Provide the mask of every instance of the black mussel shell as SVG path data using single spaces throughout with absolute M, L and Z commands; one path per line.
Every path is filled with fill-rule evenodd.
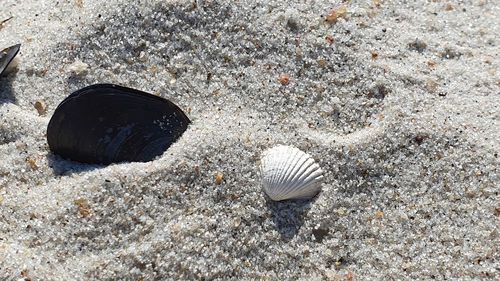
M 21 44 L 17 44 L 17 45 L 12 46 L 0 51 L 0 76 L 2 75 L 5 70 L 16 56 L 18 53 L 20 49 Z
M 164 153 L 168 147 L 178 139 L 187 128 L 190 121 L 181 109 L 171 102 L 163 98 L 137 90 L 110 84 L 96 84 L 79 90 L 73 93 L 60 103 L 56 109 L 49 123 L 47 131 L 47 138 L 49 146 L 53 153 L 72 160 L 85 163 L 104 164 L 123 162 L 147 162 Z

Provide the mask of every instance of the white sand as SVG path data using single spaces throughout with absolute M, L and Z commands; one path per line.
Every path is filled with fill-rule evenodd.
M 0 80 L 0 280 L 15 280 L 24 277 L 34 280 L 64 280 L 263 279 L 272 280 L 295 279 L 362 280 L 421 279 L 499 280 L 499 227 L 500 73 L 500 6 L 497 1 L 369 1 L 349 1 L 347 15 L 331 25 L 322 18 L 342 1 L 197 1 L 152 1 L 98 0 L 32 1 L 1 0 L 0 20 L 13 16 L 0 31 L 0 49 L 21 42 L 19 71 Z M 46 126 L 57 104 L 73 91 L 91 84 L 107 82 L 132 87 L 167 97 L 185 110 L 193 121 L 187 132 L 160 159 L 147 163 L 129 163 L 100 167 L 63 160 L 49 152 L 45 136 Z M 312 202 L 270 203 L 262 193 L 256 167 L 261 151 L 276 144 L 293 144 L 314 156 L 327 173 L 322 193 Z M 40 117 L 33 103 L 42 100 L 48 105 L 47 114 Z M 279 74 L 288 73 L 291 82 L 284 87 L 278 81 Z M 225 181 L 217 186 L 213 175 L 223 172 Z

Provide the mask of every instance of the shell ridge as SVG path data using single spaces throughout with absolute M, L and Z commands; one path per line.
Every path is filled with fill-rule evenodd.
M 281 194 L 281 197 L 285 198 L 290 196 L 294 196 L 296 194 L 301 192 L 297 190 L 297 187 L 301 185 L 301 182 L 298 181 L 297 176 L 299 176 L 303 169 L 302 166 L 305 164 L 302 162 L 298 162 L 300 163 L 298 173 L 293 175 L 292 179 L 281 183 L 281 187 L 279 190 L 279 194 Z M 298 161 L 303 161 L 305 157 L 301 157 Z
M 320 186 L 316 185 L 309 185 L 311 186 L 307 186 L 301 193 L 294 194 L 294 197 L 298 199 L 311 198 L 315 196 L 320 190 Z
M 283 165 L 285 168 L 285 170 L 277 183 L 281 187 L 275 191 L 278 192 L 283 192 L 283 190 L 287 188 L 287 180 L 289 177 L 291 172 L 290 169 L 294 169 L 293 168 L 297 163 L 296 159 L 300 157 L 301 151 L 297 149 L 290 149 L 292 154 L 291 153 L 289 157 L 287 157 L 287 161 Z
M 303 188 L 302 186 L 301 190 L 305 190 L 310 189 L 312 185 L 315 185 L 320 184 L 321 179 L 323 178 L 322 173 L 322 171 L 315 170 L 311 175 L 310 175 L 302 182 Z
M 308 176 L 305 180 L 301 182 L 301 188 L 296 188 L 292 191 L 295 191 L 295 196 L 299 195 L 297 194 L 302 194 L 317 193 L 321 186 L 320 182 L 323 178 L 321 170 L 316 170 Z
M 275 166 L 273 162 L 271 161 L 269 153 L 268 155 L 266 155 L 264 159 L 263 170 L 264 177 L 266 182 L 266 186 L 268 187 L 273 185 L 275 173 Z M 268 188 L 269 192 L 272 192 L 272 190 Z
M 321 191 L 321 182 L 323 179 L 323 172 L 321 168 L 310 155 L 297 148 L 290 146 L 280 145 L 267 150 L 262 155 L 262 159 L 260 165 L 261 176 L 262 176 L 263 189 L 272 200 L 279 201 L 288 199 L 309 198 L 313 197 Z
M 316 171 L 320 172 L 316 169 L 320 167 L 315 163 L 313 162 L 312 164 L 307 166 L 308 167 L 298 174 L 301 176 L 295 180 L 291 186 L 290 186 L 285 195 L 290 196 L 296 196 L 299 194 L 303 193 L 303 191 L 308 189 L 311 188 L 309 183 L 310 183 L 315 180 L 315 177 L 309 177 Z
M 272 190 L 268 187 L 272 185 L 272 177 L 268 176 L 270 175 L 275 175 L 271 173 L 270 174 L 272 164 L 269 160 L 269 150 L 264 152 L 264 156 L 261 161 L 261 173 L 264 184 L 264 188 L 267 194 L 268 193 L 272 192 Z
M 303 162 L 303 163 L 290 181 L 292 183 L 292 187 L 290 188 L 296 188 L 299 184 L 300 186 L 301 182 L 300 180 L 304 175 L 309 168 L 315 164 L 313 159 L 309 158 Z
M 302 176 L 297 180 L 305 183 L 310 177 L 314 177 L 314 174 L 316 171 L 321 172 L 319 167 L 315 162 L 314 164 L 310 166 L 304 171 L 302 175 Z
M 285 166 L 284 166 L 283 162 L 286 162 L 288 159 L 284 156 L 286 156 L 286 147 L 282 146 L 279 146 L 279 150 L 278 148 L 273 154 L 271 150 L 270 153 L 269 158 L 273 164 L 274 168 L 271 172 L 273 173 L 272 181 L 272 185 L 275 186 L 279 186 L 280 180 L 280 179 L 284 173 Z M 279 192 L 275 189 L 273 189 L 274 192 Z
M 297 148 L 293 148 L 293 149 L 296 153 L 295 158 L 294 158 L 290 160 L 294 163 L 293 167 L 291 171 L 287 172 L 286 177 L 285 179 L 280 182 L 281 189 L 280 187 L 279 192 L 279 193 L 284 194 L 289 193 L 289 192 L 292 187 L 291 185 L 294 184 L 289 179 L 293 178 L 298 168 L 299 167 L 303 164 L 304 158 L 304 153 L 298 149 Z
M 301 165 L 301 163 L 303 156 L 303 152 L 298 149 L 294 147 L 288 147 L 287 151 L 292 151 L 296 153 L 291 157 L 287 157 L 288 159 L 286 166 L 287 168 L 279 182 L 276 183 L 278 187 L 278 188 L 275 189 L 275 192 L 282 195 L 287 193 L 287 189 L 289 189 L 290 185 L 290 177 L 293 176 L 293 172 L 294 168 Z M 291 171 L 290 172 L 290 167 L 293 162 L 293 167 Z
M 298 158 L 299 159 L 295 160 L 295 164 L 292 170 L 289 174 L 286 179 L 287 184 L 288 183 L 284 188 L 286 191 L 293 187 L 290 185 L 293 185 L 294 179 L 298 174 L 300 170 L 300 169 L 308 159 L 306 154 L 299 150 L 298 157 Z
M 280 169 L 279 162 L 273 161 L 274 159 L 271 154 L 268 157 L 270 164 L 267 169 L 267 172 L 271 175 L 269 179 L 271 185 L 275 185 L 280 172 Z
M 308 177 L 304 179 L 304 183 L 307 183 L 311 181 L 314 181 L 322 179 L 324 177 L 323 175 L 323 171 L 321 169 L 317 169 L 311 173 Z

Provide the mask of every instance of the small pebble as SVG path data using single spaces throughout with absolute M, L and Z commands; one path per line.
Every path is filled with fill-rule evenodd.
M 215 183 L 218 185 L 222 184 L 222 183 L 224 179 L 224 177 L 222 173 L 218 172 L 215 177 Z
M 279 82 L 283 85 L 288 85 L 290 81 L 290 78 L 288 74 L 281 74 L 279 77 Z
M 329 35 L 328 34 L 325 38 L 325 40 L 328 42 L 326 43 L 333 44 L 334 42 L 335 41 L 333 36 Z
M 436 91 L 438 87 L 438 83 L 435 81 L 431 79 L 430 79 L 426 81 L 425 87 L 428 92 L 432 93 L 436 92 Z
M 47 107 L 46 103 L 42 100 L 40 100 L 35 102 L 34 106 L 40 116 L 41 116 L 45 115 L 47 111 Z
M 69 64 L 68 70 L 73 73 L 77 76 L 82 76 L 87 74 L 88 72 L 89 65 L 79 60 L 76 60 L 75 62 L 70 65 Z
M 27 157 L 26 160 L 27 164 L 34 170 L 38 169 L 38 166 L 35 159 L 32 157 Z
M 344 5 L 342 5 L 334 9 L 327 15 L 325 19 L 327 22 L 332 24 L 337 22 L 338 19 L 345 16 L 347 13 L 347 7 Z
M 85 218 L 86 217 L 90 216 L 91 213 L 90 206 L 87 200 L 83 198 L 81 198 L 76 200 L 75 199 L 74 203 L 78 208 L 78 210 L 81 216 Z

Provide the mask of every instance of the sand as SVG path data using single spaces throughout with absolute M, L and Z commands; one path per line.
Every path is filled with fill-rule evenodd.
M 314 1 L 126 1 L 122 0 L 28 1 L 1 0 L 0 21 L 12 16 L 0 29 L 0 48 L 22 43 L 18 71 L 0 79 L 0 280 L 197 280 L 201 279 L 268 280 L 493 280 L 499 278 L 499 225 L 500 75 L 500 7 L 496 1 Z M 49 151 L 44 131 L 55 108 L 69 93 L 93 83 L 114 83 L 146 91 L 169 99 L 185 110 L 193 122 L 183 136 L 159 158 L 147 163 L 124 163 L 105 166 L 83 164 L 63 159 Z M 261 190 L 258 163 L 262 151 L 277 144 L 293 145 L 311 154 L 326 172 L 322 192 L 311 201 L 270 202 Z M 46 105 L 46 111 L 35 109 L 35 102 Z M 290 77 L 287 85 L 279 83 L 282 75 Z M 215 175 L 222 174 L 225 179 L 217 185 Z

